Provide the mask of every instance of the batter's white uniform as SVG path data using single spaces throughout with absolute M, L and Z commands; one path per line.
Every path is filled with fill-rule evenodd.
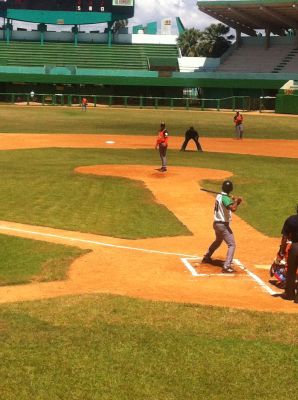
M 211 257 L 213 253 L 216 251 L 224 240 L 228 247 L 226 259 L 222 268 L 226 269 L 230 267 L 232 262 L 236 247 L 234 236 L 229 224 L 230 224 L 232 212 L 229 208 L 233 203 L 233 200 L 229 197 L 227 193 L 222 192 L 217 195 L 215 202 L 214 211 L 214 220 L 213 227 L 215 232 L 216 238 L 214 242 L 212 243 L 204 257 Z

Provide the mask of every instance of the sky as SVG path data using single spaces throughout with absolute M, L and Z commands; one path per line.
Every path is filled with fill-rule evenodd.
M 172 26 L 175 26 L 175 19 L 178 15 L 186 29 L 194 28 L 199 29 L 204 29 L 212 23 L 219 22 L 199 11 L 197 5 L 197 0 L 135 0 L 135 17 L 129 21 L 129 26 L 141 24 L 145 25 L 149 22 L 154 21 L 158 22 L 164 18 L 172 18 Z
M 146 25 L 148 22 L 157 21 L 159 30 L 160 26 L 160 21 L 164 18 L 171 18 L 173 27 L 172 32 L 173 34 L 177 33 L 175 19 L 178 15 L 186 29 L 190 28 L 203 29 L 213 23 L 219 22 L 199 11 L 197 5 L 197 0 L 135 0 L 135 17 L 129 20 L 129 26 L 130 28 L 135 25 Z M 14 27 L 25 27 L 28 29 L 36 28 L 36 24 L 27 24 L 23 22 L 14 21 Z M 85 31 L 97 29 L 95 25 L 84 26 Z M 55 30 L 69 30 L 69 27 L 66 26 L 62 28 L 55 26 Z M 103 23 L 98 27 L 102 30 Z

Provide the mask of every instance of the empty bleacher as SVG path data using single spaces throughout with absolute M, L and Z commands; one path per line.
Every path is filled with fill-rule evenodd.
M 79 44 L 76 46 L 72 43 L 46 43 L 43 45 L 37 42 L 23 42 L 13 41 L 8 44 L 4 41 L 0 41 L 0 65 L 13 66 L 42 66 L 46 65 L 65 66 L 73 65 L 79 68 L 116 69 L 143 70 L 148 70 L 148 58 L 155 57 L 170 59 L 177 59 L 178 55 L 178 49 L 176 45 L 136 44 L 124 44 L 122 45 L 114 44 L 110 47 L 104 44 Z
M 281 72 L 284 73 L 297 73 L 298 71 L 298 47 L 295 48 L 290 50 L 288 54 L 283 58 L 279 64 L 275 66 L 272 72 L 277 73 Z
M 231 72 L 266 73 L 274 72 L 274 70 L 287 56 L 294 48 L 294 45 L 290 44 L 274 44 L 267 49 L 261 46 L 253 46 L 245 44 L 239 48 L 235 48 L 230 56 L 218 67 L 217 71 L 224 72 Z

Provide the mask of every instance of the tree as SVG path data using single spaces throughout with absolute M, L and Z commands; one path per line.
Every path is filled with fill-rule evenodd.
M 200 39 L 199 46 L 199 51 L 198 51 L 201 56 L 208 57 L 212 57 L 216 58 L 221 56 L 231 45 L 231 40 L 235 39 L 233 35 L 229 35 L 230 27 L 227 26 L 220 23 L 216 24 L 212 24 L 203 31 Z
M 234 35 L 229 35 L 230 28 L 220 23 L 218 24 L 212 24 L 203 31 L 198 30 L 194 28 L 188 29 L 181 34 L 177 40 L 179 46 L 182 54 L 182 56 L 191 57 L 212 57 L 216 58 L 221 56 L 231 45 L 231 40 L 234 39 Z
M 178 40 L 177 38 L 177 43 L 181 51 L 183 57 L 184 56 L 188 57 L 192 57 L 201 56 L 198 52 L 199 48 L 199 41 L 202 34 L 200 31 L 194 28 L 190 28 L 192 29 L 187 29 L 179 35 Z
M 122 20 L 119 20 L 115 21 L 112 27 L 114 32 L 114 33 L 118 33 L 122 28 L 126 28 L 128 24 L 128 20 L 126 19 Z

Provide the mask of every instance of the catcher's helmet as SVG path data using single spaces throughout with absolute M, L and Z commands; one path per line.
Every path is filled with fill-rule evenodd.
M 225 180 L 222 185 L 222 191 L 229 194 L 232 190 L 233 192 L 233 183 L 231 181 L 227 180 Z

